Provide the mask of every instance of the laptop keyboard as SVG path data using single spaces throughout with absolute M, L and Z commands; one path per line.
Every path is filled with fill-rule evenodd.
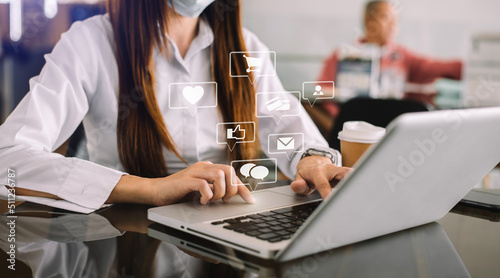
M 291 237 L 319 205 L 322 202 L 320 201 L 310 203 L 269 211 L 244 216 L 235 218 L 226 219 L 219 221 L 212 222 L 211 225 L 222 225 L 223 228 L 227 229 L 253 237 L 274 243 L 284 240 L 290 239 Z

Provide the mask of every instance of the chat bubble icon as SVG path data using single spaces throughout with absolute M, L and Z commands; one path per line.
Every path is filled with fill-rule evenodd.
M 268 150 L 269 154 L 286 154 L 288 160 L 292 160 L 294 153 L 302 153 L 304 150 L 304 133 L 284 133 L 282 134 L 270 134 L 268 137 Z
M 264 178 L 266 178 L 270 172 L 268 168 L 264 166 L 255 166 L 250 169 L 250 177 L 257 179 L 264 180 Z
M 330 100 L 334 98 L 334 81 L 312 81 L 310 82 L 303 82 L 302 87 L 302 98 L 308 102 L 311 107 L 315 104 L 317 100 L 326 100 L 330 99 Z
M 256 94 L 256 114 L 257 118 L 264 118 L 269 117 L 274 119 L 276 123 L 279 123 L 282 117 L 295 116 L 300 116 L 300 92 L 296 91 L 290 92 L 260 92 Z
M 276 52 L 272 51 L 236 51 L 230 52 L 229 61 L 230 77 L 247 77 L 253 85 L 258 76 L 276 76 Z M 270 60 L 270 64 L 266 62 Z
M 263 184 L 275 183 L 277 180 L 277 159 L 273 158 L 267 158 L 263 159 L 241 160 L 235 160 L 231 162 L 231 165 L 235 171 L 235 175 L 231 175 L 231 185 L 236 186 L 240 185 L 239 181 L 234 177 L 238 177 L 244 185 L 248 186 L 252 191 L 257 189 L 258 185 Z
M 240 169 L 240 173 L 246 178 L 248 178 L 250 175 L 250 170 L 257 165 L 253 163 L 245 163 Z
M 238 122 L 218 123 L 216 127 L 216 136 L 217 144 L 226 144 L 231 152 L 234 148 L 238 143 L 250 143 L 255 141 L 255 133 L 256 127 L 254 122 L 248 121 L 250 122 Z
M 198 109 L 213 108 L 217 108 L 217 92 L 218 90 L 216 82 L 191 82 L 189 83 L 170 83 L 168 92 L 169 108 L 172 109 L 187 109 L 190 113 L 192 117 Z

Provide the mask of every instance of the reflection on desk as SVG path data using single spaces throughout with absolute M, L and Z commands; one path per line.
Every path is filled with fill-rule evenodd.
M 16 271 L 7 269 L 6 261 L 9 244 L 5 237 L 0 238 L 1 257 L 0 272 L 1 277 L 190 277 L 471 277 L 498 277 L 499 264 L 480 256 L 484 253 L 497 259 L 499 254 L 498 235 L 500 223 L 457 214 L 467 212 L 465 208 L 455 208 L 456 213 L 450 213 L 438 222 L 422 226 L 283 263 L 278 263 L 248 256 L 206 240 L 150 222 L 146 219 L 147 206 L 131 205 L 117 205 L 88 215 L 65 212 L 27 203 L 17 207 L 16 238 Z M 464 229 L 463 224 L 474 220 L 477 231 L 488 226 L 489 232 L 477 238 L 469 228 Z M 464 237 L 474 237 L 475 245 L 463 250 L 455 246 L 463 244 Z M 7 225 L 0 225 L 0 235 L 8 234 Z M 3 223 L 7 221 L 6 216 L 0 216 Z
M 323 252 L 291 261 L 277 264 L 254 257 L 250 257 L 237 251 L 191 235 L 156 224 L 150 226 L 148 234 L 151 236 L 207 258 L 225 263 L 233 267 L 255 273 L 263 277 L 308 277 L 312 275 L 316 277 L 404 277 L 408 275 L 422 277 L 469 277 L 467 270 L 441 226 L 435 222 L 430 224 L 392 234 L 355 244 Z

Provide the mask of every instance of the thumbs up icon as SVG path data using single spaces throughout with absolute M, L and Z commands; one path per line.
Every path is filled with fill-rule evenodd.
M 230 128 L 228 129 L 227 130 L 227 139 L 232 139 L 241 140 L 245 138 L 245 129 L 242 129 L 240 125 L 237 125 L 234 129 L 234 130 Z

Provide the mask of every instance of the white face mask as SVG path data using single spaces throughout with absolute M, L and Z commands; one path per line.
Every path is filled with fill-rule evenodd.
M 181 15 L 186 17 L 195 18 L 199 16 L 205 9 L 208 6 L 216 0 L 172 0 L 172 3 L 174 7 L 176 12 Z M 170 1 L 167 2 L 170 4 Z

